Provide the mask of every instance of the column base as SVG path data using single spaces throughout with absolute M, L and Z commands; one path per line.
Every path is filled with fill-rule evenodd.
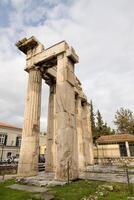
M 27 177 L 34 176 L 38 175 L 38 166 L 34 166 L 34 167 L 28 164 L 19 164 L 18 169 L 18 173 L 16 174 L 20 177 Z

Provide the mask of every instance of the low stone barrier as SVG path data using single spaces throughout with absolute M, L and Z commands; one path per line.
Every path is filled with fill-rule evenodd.
M 17 165 L 0 165 L 0 175 L 11 174 L 16 174 L 17 172 Z
M 95 164 L 108 165 L 113 165 L 114 167 L 114 165 L 118 166 L 122 166 L 124 164 L 122 163 L 127 163 L 127 165 L 133 165 L 134 167 L 134 157 L 118 157 L 114 158 L 110 157 L 104 158 L 99 158 L 95 157 Z

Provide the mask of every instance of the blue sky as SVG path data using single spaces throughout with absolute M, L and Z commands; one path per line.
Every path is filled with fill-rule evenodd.
M 0 3 L 0 25 L 1 27 L 5 27 L 10 26 L 12 15 L 15 15 L 17 12 L 23 15 L 22 17 L 23 19 L 22 21 L 23 25 L 30 26 L 36 26 L 40 25 L 46 21 L 49 17 L 49 12 L 53 11 L 53 9 L 59 5 L 64 5 L 69 8 L 71 0 L 66 1 L 60 0 L 51 1 L 41 0 L 32 0 L 34 1 L 28 0 L 29 1 L 23 0 L 1 0 Z M 60 10 L 58 18 L 63 17 L 61 18 L 66 17 L 67 13 L 63 12 Z M 18 26 L 20 25 L 19 23 Z
M 13 8 L 12 7 L 10 3 L 8 3 L 0 2 L 0 25 L 1 27 L 5 27 L 9 26 L 9 19 L 10 13 L 11 13 Z
M 69 44 L 73 46 L 80 58 L 80 63 L 76 67 L 76 73 L 82 83 L 85 92 L 89 100 L 93 100 L 95 109 L 99 108 L 104 118 L 109 124 L 113 126 L 113 121 L 116 110 L 122 107 L 129 108 L 134 111 L 134 96 L 133 92 L 134 78 L 134 11 L 134 0 L 67 0 L 69 1 L 57 0 L 0 0 L 0 66 L 1 70 L 0 87 L 0 114 L 1 112 L 0 121 L 6 121 L 21 126 L 23 122 L 24 100 L 26 93 L 27 79 L 27 75 L 24 71 L 25 65 L 25 55 L 19 52 L 15 46 L 16 41 L 24 37 L 30 37 L 33 35 L 36 37 L 47 47 L 62 40 L 66 40 Z M 42 106 L 42 115 L 41 120 L 42 128 L 46 130 L 47 122 L 47 101 L 49 88 L 43 83 Z

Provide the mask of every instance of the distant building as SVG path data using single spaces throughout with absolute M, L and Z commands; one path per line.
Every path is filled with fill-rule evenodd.
M 130 134 L 116 134 L 114 135 L 106 135 L 102 136 L 97 139 L 97 144 L 95 148 L 94 146 L 94 151 L 95 157 L 100 158 L 111 158 L 128 157 L 134 157 L 134 135 Z
M 0 122 L 0 160 L 4 160 L 8 158 L 6 157 L 14 156 L 19 157 L 20 148 L 21 144 L 22 133 L 22 129 L 7 123 Z M 41 132 L 40 137 L 40 154 L 43 154 L 46 148 L 46 134 L 47 133 Z

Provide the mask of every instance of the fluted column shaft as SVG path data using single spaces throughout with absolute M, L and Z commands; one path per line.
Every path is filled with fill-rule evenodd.
M 94 163 L 94 159 L 93 144 L 93 140 L 91 126 L 91 108 L 89 103 L 86 104 L 87 116 L 87 121 L 88 131 L 89 145 L 89 162 L 88 160 L 89 164 L 89 165 L 93 165 Z
M 93 151 L 92 134 L 91 129 L 90 112 L 89 107 L 87 102 L 83 102 L 82 109 L 82 121 L 83 137 L 84 138 L 83 141 L 84 150 L 85 164 L 87 166 L 93 164 L 94 160 Z
M 22 142 L 21 146 L 19 163 L 18 170 L 18 175 L 21 176 L 32 176 L 37 174 L 38 170 L 38 165 L 39 145 L 39 141 L 40 125 L 40 121 L 41 101 L 41 90 L 42 80 L 41 73 L 38 69 L 32 68 L 34 69 L 30 69 L 29 74 L 28 86 L 27 93 L 26 101 L 25 105 L 24 122 L 22 136 Z
M 85 169 L 85 164 L 84 149 L 84 136 L 82 128 L 82 110 L 81 101 L 81 97 L 80 99 L 78 96 L 76 105 L 77 107 L 77 111 L 76 115 L 77 121 L 77 129 L 78 145 L 78 162 L 79 170 L 81 171 Z
M 48 106 L 48 121 L 47 132 L 47 136 L 46 153 L 46 162 L 45 171 L 48 172 L 53 172 L 55 167 L 54 164 L 55 150 L 54 146 L 55 148 L 54 133 L 55 129 L 54 128 L 54 124 L 55 112 L 54 114 L 55 105 L 54 101 L 55 97 L 55 85 L 50 85 L 49 99 Z

